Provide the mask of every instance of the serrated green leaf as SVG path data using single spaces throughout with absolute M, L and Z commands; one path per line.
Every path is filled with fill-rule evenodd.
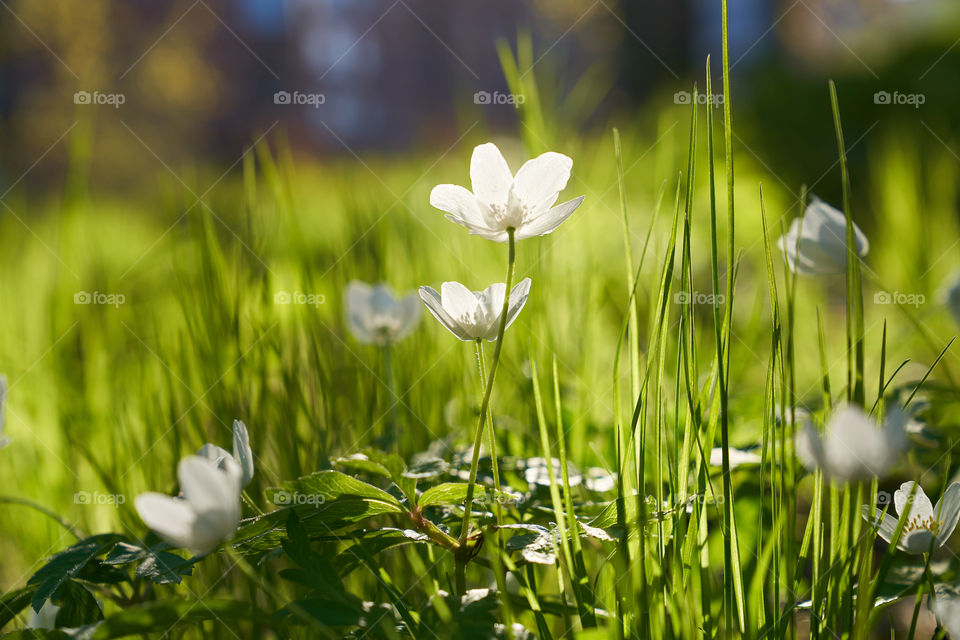
M 103 613 L 93 594 L 81 584 L 73 580 L 64 581 L 50 599 L 54 604 L 60 607 L 56 615 L 56 628 L 74 628 L 94 623 L 103 619 Z
M 152 552 L 137 566 L 136 573 L 138 577 L 151 579 L 156 584 L 180 584 L 182 575 L 192 575 L 192 569 L 193 561 L 168 551 Z
M 75 576 L 94 558 L 125 538 L 118 534 L 104 534 L 88 538 L 77 543 L 57 554 L 30 578 L 28 585 L 38 586 L 32 598 L 32 606 L 37 613 L 43 605 L 57 590 L 63 582 Z
M 28 606 L 36 590 L 36 586 L 27 586 L 20 589 L 9 592 L 0 597 L 0 630 L 15 617 L 21 611 Z
M 388 528 L 367 532 L 357 538 L 355 543 L 340 553 L 334 561 L 337 572 L 340 576 L 345 576 L 361 565 L 364 552 L 372 556 L 388 549 L 408 544 L 429 542 L 429 538 L 424 534 L 411 530 L 404 530 Z
M 285 482 L 282 488 L 272 488 L 267 490 L 267 495 L 271 502 L 280 506 L 309 504 L 313 506 L 319 506 L 329 501 L 346 498 L 371 501 L 393 506 L 397 512 L 402 511 L 403 507 L 397 499 L 385 491 L 351 476 L 335 471 L 320 471 L 293 481 Z

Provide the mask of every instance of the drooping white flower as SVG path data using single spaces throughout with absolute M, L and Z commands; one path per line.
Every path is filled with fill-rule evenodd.
M 231 458 L 236 462 L 241 472 L 241 488 L 248 486 L 254 475 L 254 464 L 252 450 L 249 443 L 249 437 L 246 425 L 241 420 L 233 420 L 233 455 L 221 447 L 208 443 L 202 446 L 197 455 L 210 461 L 221 470 L 225 470 L 225 460 Z
M 350 330 L 360 342 L 371 344 L 385 345 L 399 340 L 405 337 L 413 330 L 420 318 L 421 308 L 417 301 L 417 296 L 412 292 L 399 299 L 395 297 L 391 288 L 383 282 L 373 287 L 363 282 L 353 281 L 346 287 L 347 324 Z
M 950 638 L 960 637 L 960 590 L 957 585 L 935 584 L 935 597 L 930 600 L 929 604 L 940 625 L 946 630 Z
M 731 469 L 743 465 L 754 465 L 762 463 L 762 457 L 753 451 L 738 449 L 731 447 L 729 450 L 729 465 Z M 714 447 L 711 451 L 709 465 L 718 467 L 722 466 L 723 455 L 723 451 L 722 447 Z
M 792 271 L 805 275 L 826 275 L 844 273 L 846 263 L 846 218 L 843 212 L 814 197 L 807 207 L 802 217 L 794 219 L 787 233 L 779 238 L 778 245 Z M 869 250 L 869 240 L 854 222 L 854 232 L 857 255 L 862 258 L 866 256 Z
M 221 542 L 232 538 L 237 528 L 240 516 L 241 469 L 231 457 L 224 458 L 222 471 L 210 463 L 209 459 L 198 456 L 190 456 L 183 459 L 178 466 L 178 475 L 182 497 L 174 497 L 157 493 L 145 493 L 136 497 L 135 506 L 141 518 L 156 533 L 175 546 L 188 549 L 196 555 L 204 555 L 214 550 Z
M 9 437 L 4 436 L 5 422 L 4 416 L 8 385 L 7 384 L 7 379 L 5 375 L 0 375 L 0 450 L 10 443 Z
M 430 205 L 447 213 L 446 218 L 467 228 L 470 233 L 498 242 L 507 242 L 508 236 L 507 229 L 513 227 L 516 240 L 550 234 L 583 202 L 583 195 L 560 205 L 553 206 L 569 179 L 573 161 L 563 154 L 548 152 L 526 162 L 514 176 L 497 146 L 490 142 L 476 147 L 473 152 L 470 169 L 472 192 L 459 185 L 443 184 L 435 186 L 430 195 Z
M 506 289 L 505 283 L 492 284 L 482 292 L 472 292 L 459 282 L 444 282 L 439 293 L 431 287 L 424 286 L 419 289 L 420 297 L 433 316 L 458 338 L 465 341 L 483 340 L 496 341 Z M 512 289 L 510 295 L 506 327 L 511 325 L 527 301 L 531 284 L 530 278 L 525 278 Z
M 828 478 L 840 482 L 848 482 L 882 476 L 897 459 L 905 444 L 904 425 L 906 421 L 905 413 L 895 407 L 889 407 L 883 426 L 878 425 L 859 408 L 851 405 L 843 405 L 835 410 L 827 420 L 823 437 L 819 434 L 809 420 L 798 430 L 796 438 L 796 454 L 808 469 L 820 468 Z
M 879 536 L 890 543 L 893 539 L 900 518 L 905 521 L 897 548 L 911 554 L 921 554 L 942 547 L 955 530 L 960 516 L 960 483 L 953 483 L 948 487 L 935 507 L 920 486 L 912 481 L 906 481 L 894 492 L 894 505 L 899 519 L 887 513 L 882 514 L 872 506 L 863 506 L 862 511 L 863 517 L 878 529 Z

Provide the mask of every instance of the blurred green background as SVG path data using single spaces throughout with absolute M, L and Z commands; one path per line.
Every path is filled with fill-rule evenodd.
M 529 156 L 551 148 L 575 159 L 566 196 L 587 195 L 583 207 L 552 236 L 519 244 L 518 276 L 534 279 L 530 301 L 511 331 L 493 405 L 506 454 L 527 455 L 532 421 L 527 358 L 559 360 L 574 463 L 614 468 L 612 361 L 627 294 L 611 126 L 623 131 L 628 212 L 634 255 L 638 257 L 661 190 L 663 195 L 639 294 L 650 307 L 690 134 L 688 97 L 711 52 L 718 85 L 719 2 L 271 2 L 3 2 L 0 45 L 0 368 L 11 380 L 5 427 L 12 443 L 0 452 L 0 494 L 34 500 L 89 533 L 113 529 L 143 534 L 131 500 L 141 490 L 174 490 L 176 460 L 208 441 L 226 446 L 234 417 L 247 422 L 260 466 L 251 493 L 327 465 L 327 459 L 373 443 L 395 406 L 407 456 L 433 445 L 445 456 L 468 440 L 477 401 L 473 353 L 429 318 L 396 349 L 394 391 L 386 383 L 379 352 L 352 339 L 343 322 L 342 291 L 348 280 L 387 281 L 399 292 L 456 279 L 477 290 L 504 277 L 505 248 L 470 237 L 428 205 L 429 189 L 442 182 L 467 184 L 471 148 L 490 139 L 498 143 L 515 171 Z M 879 335 L 888 319 L 889 364 L 911 358 L 903 379 L 919 378 L 956 330 L 942 299 L 960 264 L 958 222 L 960 11 L 954 2 L 767 2 L 731 2 L 731 24 L 740 271 L 732 393 L 742 416 L 758 416 L 771 338 L 760 220 L 759 185 L 774 232 L 800 212 L 801 184 L 839 206 L 840 178 L 826 80 L 836 79 L 851 163 L 855 217 L 871 238 L 867 305 L 868 380 L 876 381 Z M 53 521 L 17 505 L 0 505 L 0 590 L 21 584 L 46 555 L 70 543 L 70 535 Z M 816 305 L 823 305 L 838 380 L 843 367 L 842 281 L 802 282 L 798 307 L 802 397 L 817 403 Z M 693 238 L 694 282 L 710 290 L 706 154 L 700 150 Z M 890 307 L 870 304 L 877 290 L 924 295 L 912 321 Z M 280 290 L 323 295 L 318 307 L 273 304 Z M 736 421 L 733 445 L 757 443 L 760 417 Z M 507 86 L 501 64 L 516 60 L 523 90 Z M 323 97 L 321 104 L 284 104 L 277 92 Z M 77 304 L 82 293 L 110 295 L 118 304 Z M 518 109 L 497 96 L 523 96 Z M 953 351 L 944 363 L 960 373 Z

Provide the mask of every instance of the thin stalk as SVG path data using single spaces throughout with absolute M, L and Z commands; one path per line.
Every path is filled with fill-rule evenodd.
M 515 266 L 515 229 L 510 226 L 507 230 L 508 238 L 508 266 L 505 291 L 495 347 L 480 409 L 474 441 L 470 472 L 464 508 L 464 515 L 458 542 L 459 548 L 456 554 L 456 580 L 458 593 L 462 594 L 465 590 L 465 568 L 470 556 L 470 551 L 466 545 L 468 537 L 482 438 L 494 382 L 499 363 L 508 314 L 510 296 Z

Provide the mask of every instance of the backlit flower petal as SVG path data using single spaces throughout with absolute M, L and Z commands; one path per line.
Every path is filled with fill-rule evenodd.
M 897 512 L 901 518 L 905 517 L 909 520 L 917 519 L 921 520 L 925 520 L 934 516 L 934 510 L 931 502 L 921 487 L 912 481 L 905 481 L 894 494 L 894 501 Z
M 234 420 L 233 425 L 233 457 L 237 462 L 241 470 L 241 486 L 246 487 L 251 481 L 254 475 L 254 463 L 252 451 L 249 442 L 249 434 L 246 426 L 241 420 Z
M 953 533 L 960 519 L 960 483 L 952 483 L 945 491 L 935 509 L 937 516 L 937 520 L 941 523 L 937 535 L 940 545 L 944 544 L 950 537 Z
M 430 195 L 430 204 L 434 207 L 448 213 L 447 219 L 469 228 L 477 227 L 486 229 L 486 221 L 476 196 L 464 187 L 451 184 L 441 184 L 433 188 Z
M 197 517 L 196 513 L 185 500 L 157 493 L 150 492 L 138 495 L 135 500 L 135 507 L 141 518 L 148 527 L 176 547 L 190 548 L 193 543 L 193 530 Z
M 515 193 L 525 207 L 532 211 L 538 211 L 550 207 L 556 200 L 559 194 L 565 187 L 569 179 L 573 162 L 570 158 L 562 154 L 554 152 L 548 152 L 526 162 L 519 170 L 514 180 L 514 187 Z
M 432 315 L 444 326 L 460 340 L 469 341 L 474 339 L 457 321 L 453 319 L 443 306 L 441 294 L 432 288 L 423 285 L 419 290 L 420 297 Z
M 492 143 L 486 143 L 476 147 L 473 152 L 471 163 L 470 172 L 473 192 L 481 203 L 488 206 L 506 206 L 513 181 L 513 176 L 499 149 Z
M 538 236 L 546 235 L 552 232 L 576 210 L 584 200 L 584 196 L 580 196 L 571 200 L 541 212 L 525 222 L 516 233 L 517 240 Z
M 524 279 L 511 290 L 506 328 L 509 328 L 524 306 L 528 298 L 531 285 L 531 280 L 529 277 Z

